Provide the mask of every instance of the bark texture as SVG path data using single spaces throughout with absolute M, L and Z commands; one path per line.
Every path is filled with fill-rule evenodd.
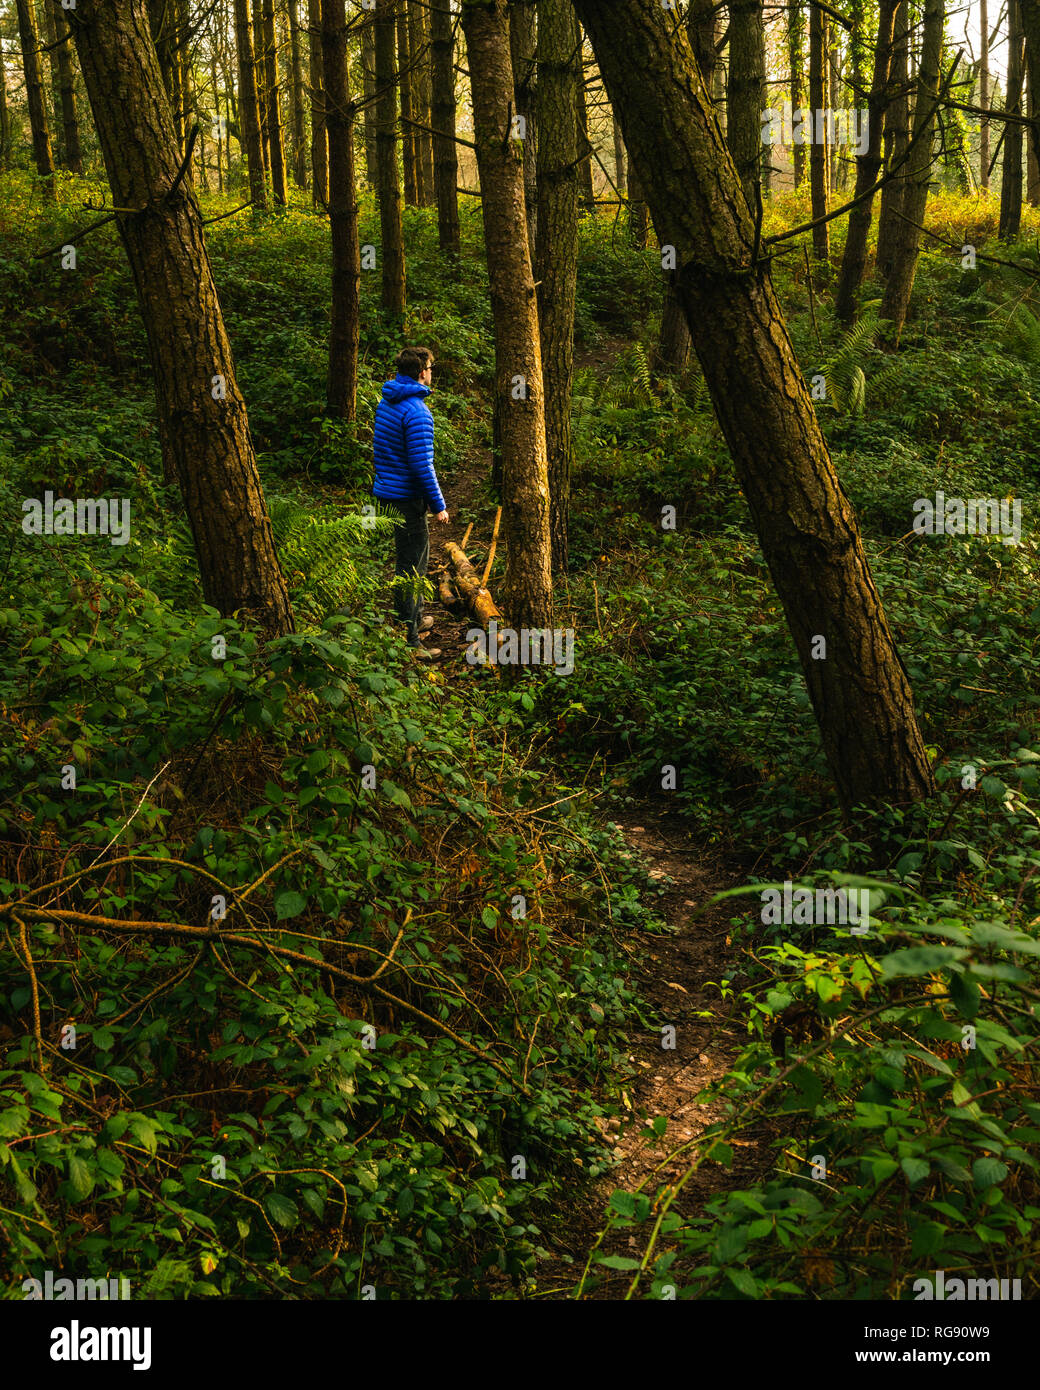
M 809 103 L 815 124 L 815 113 L 827 107 L 826 90 L 826 50 L 824 17 L 818 6 L 810 3 L 809 28 Z M 828 149 L 825 139 L 815 137 L 810 147 L 809 163 L 810 167 L 811 217 L 814 222 L 826 216 L 828 209 L 828 184 L 827 169 Z M 823 223 L 813 228 L 813 248 L 816 259 L 822 263 L 829 261 L 829 224 Z M 818 137 L 826 131 L 815 130 L 814 134 Z
M 876 183 L 882 166 L 882 130 L 890 79 L 895 16 L 898 0 L 879 0 L 879 15 L 872 80 L 868 102 L 868 141 L 866 151 L 858 157 L 855 196 L 860 197 Z M 868 241 L 872 218 L 873 198 L 872 193 L 849 212 L 846 242 L 836 296 L 836 313 L 843 322 L 851 323 L 856 314 L 857 298 L 865 271 Z
M 255 59 L 252 40 L 252 25 L 249 10 L 249 0 L 234 0 L 239 82 L 239 105 L 241 138 L 246 158 L 251 202 L 255 210 L 264 210 L 267 206 L 267 189 L 263 158 Z
M 496 384 L 501 436 L 503 526 L 507 549 L 504 605 L 514 628 L 544 628 L 552 626 L 551 547 L 542 371 L 536 297 L 528 246 L 522 160 L 509 134 L 515 84 L 510 57 L 508 9 L 503 0 L 465 0 L 462 13 L 472 85 L 475 135 L 496 346 Z
M 552 563 L 554 574 L 565 573 L 568 561 L 568 519 L 572 462 L 571 399 L 573 380 L 573 343 L 578 251 L 577 108 L 581 76 L 578 57 L 579 31 L 571 0 L 540 0 L 537 49 L 537 106 L 539 134 L 537 252 L 535 275 L 537 283 L 540 333 L 544 387 Z
M 933 159 L 932 149 L 941 71 L 942 40 L 945 14 L 945 0 L 925 0 L 925 14 L 921 55 L 917 78 L 913 128 L 914 145 L 910 152 L 902 215 L 893 238 L 892 265 L 880 311 L 880 317 L 891 322 L 893 335 L 897 338 L 904 324 L 916 272 Z
M 437 133 L 433 141 L 434 178 L 438 217 L 438 234 L 440 249 L 457 258 L 460 253 L 460 231 L 457 188 L 456 111 L 453 23 L 449 0 L 431 0 L 432 90 L 432 124 Z
M 315 206 L 326 206 L 329 198 L 328 179 L 328 139 L 325 118 L 324 76 L 322 58 L 322 37 L 321 0 L 308 0 L 308 39 L 311 137 L 310 152 L 313 202 Z
M 756 185 L 759 181 L 762 158 L 762 112 L 768 105 L 765 99 L 764 38 L 762 0 L 732 0 L 730 7 L 730 59 L 729 63 L 727 140 L 749 207 L 756 209 Z
M 16 0 L 17 20 L 22 59 L 34 162 L 38 175 L 48 180 L 47 187 L 53 197 L 53 175 L 55 170 L 40 62 L 39 41 L 33 0 Z
M 304 89 L 301 42 L 298 9 L 299 0 L 287 0 L 290 36 L 290 55 L 293 176 L 296 186 L 305 191 L 308 187 L 308 152 L 305 132 Z
M 529 246 L 533 263 L 537 241 L 538 190 L 537 185 L 536 17 L 534 0 L 513 0 L 509 7 L 511 59 L 515 84 L 515 98 L 514 115 L 522 118 L 525 128 L 522 146 L 524 187 Z
M 913 710 L 912 694 L 868 566 L 851 506 L 835 473 L 765 265 L 753 265 L 754 227 L 686 38 L 674 33 L 655 0 L 623 0 L 605 7 L 596 0 L 577 0 L 576 8 L 592 42 L 631 156 L 640 171 L 659 237 L 676 246 L 679 264 L 678 287 L 703 372 L 795 643 L 840 799 L 847 809 L 860 802 L 910 802 L 934 791 L 929 762 Z M 813 659 L 813 643 L 820 635 L 826 639 L 826 659 Z
M 253 617 L 271 636 L 294 630 L 289 599 L 277 558 L 242 398 L 205 245 L 200 211 L 189 186 L 178 178 L 180 160 L 172 118 L 142 0 L 79 0 L 69 19 L 116 207 L 137 209 L 116 218 L 128 257 L 148 338 L 163 455 L 180 486 L 195 543 L 205 599 L 225 615 L 239 610 Z
M 999 229 L 999 237 L 1003 240 L 1013 240 L 1018 237 L 1021 223 L 1023 172 L 1022 167 L 1023 143 L 1023 126 L 1016 121 L 1005 122 Z M 1008 44 L 1006 113 L 1018 116 L 1023 114 L 1024 35 L 1022 29 L 1020 0 L 1008 0 Z
M 284 206 L 287 202 L 287 192 L 283 126 L 281 113 L 275 20 L 274 0 L 263 0 L 264 74 L 267 121 L 270 146 L 270 166 L 273 196 L 276 203 Z
M 353 421 L 356 411 L 360 325 L 360 255 L 353 141 L 355 109 L 350 98 L 347 21 L 344 0 L 322 0 L 322 50 L 327 112 L 326 116 L 329 152 L 329 210 L 331 245 L 331 291 L 329 356 L 326 398 L 328 415 Z
M 383 307 L 393 315 L 403 320 L 406 301 L 406 269 L 402 222 L 402 204 L 397 162 L 397 107 L 394 60 L 397 6 L 394 0 L 378 0 L 375 25 L 377 182 L 376 189 L 380 215 Z
M 909 142 L 909 59 L 908 54 L 910 17 L 906 0 L 901 0 L 897 10 L 894 28 L 890 97 L 886 110 L 884 134 L 885 162 L 887 171 L 899 170 L 881 191 L 876 260 L 878 270 L 886 279 L 890 274 L 905 201 L 909 172 L 906 156 Z

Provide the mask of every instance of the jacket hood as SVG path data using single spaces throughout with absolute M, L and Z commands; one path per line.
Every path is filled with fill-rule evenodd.
M 390 403 L 395 403 L 409 397 L 429 395 L 429 387 L 410 377 L 399 373 L 391 380 L 384 383 L 382 389 L 383 399 Z

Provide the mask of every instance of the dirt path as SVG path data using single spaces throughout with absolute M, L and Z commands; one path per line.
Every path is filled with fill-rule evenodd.
M 736 882 L 735 875 L 700 846 L 680 821 L 649 810 L 615 817 L 629 845 L 647 862 L 650 877 L 662 881 L 666 891 L 653 907 L 675 930 L 675 934 L 637 932 L 630 937 L 631 982 L 659 1026 L 631 1034 L 631 1053 L 636 1075 L 628 1092 L 631 1119 L 607 1122 L 605 1132 L 614 1139 L 615 1168 L 593 1185 L 546 1229 L 552 1253 L 539 1269 L 537 1297 L 572 1298 L 586 1259 L 604 1224 L 606 1203 L 614 1189 L 633 1191 L 643 1183 L 650 1198 L 682 1176 L 699 1153 L 695 1142 L 678 1156 L 668 1157 L 725 1114 L 723 1104 L 699 1099 L 705 1087 L 722 1077 L 739 1054 L 744 1034 L 729 1016 L 732 1004 L 722 1002 L 715 984 L 733 967 L 737 952 L 728 943 L 730 907 L 724 903 L 705 908 L 713 894 Z M 705 1202 L 718 1193 L 755 1182 L 772 1163 L 764 1129 L 733 1142 L 736 1158 L 730 1169 L 706 1163 L 687 1181 L 674 1207 L 688 1217 L 702 1213 Z M 582 1298 L 611 1299 L 623 1297 L 632 1275 L 603 1270 L 587 1283 Z M 641 1258 L 643 1226 L 636 1235 L 622 1229 L 610 1234 L 601 1251 Z M 642 1131 L 658 1115 L 668 1120 L 664 1136 L 648 1141 Z M 663 1046 L 663 1026 L 674 1026 L 674 1048 Z

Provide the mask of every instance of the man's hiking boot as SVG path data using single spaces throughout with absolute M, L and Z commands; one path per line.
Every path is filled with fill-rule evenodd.
M 420 633 L 429 631 L 434 626 L 434 619 L 430 616 L 422 618 L 418 625 L 418 630 Z
M 428 662 L 442 655 L 441 649 L 418 646 L 411 648 L 415 660 L 421 662 Z

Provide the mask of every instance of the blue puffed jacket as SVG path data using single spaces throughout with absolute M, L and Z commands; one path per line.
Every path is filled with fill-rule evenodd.
M 378 499 L 388 501 L 425 499 L 435 514 L 446 509 L 434 468 L 434 423 L 432 414 L 424 398 L 429 394 L 429 387 L 410 377 L 399 373 L 395 378 L 383 384 L 381 400 L 377 403 L 374 421 L 374 453 L 375 477 L 372 492 Z

